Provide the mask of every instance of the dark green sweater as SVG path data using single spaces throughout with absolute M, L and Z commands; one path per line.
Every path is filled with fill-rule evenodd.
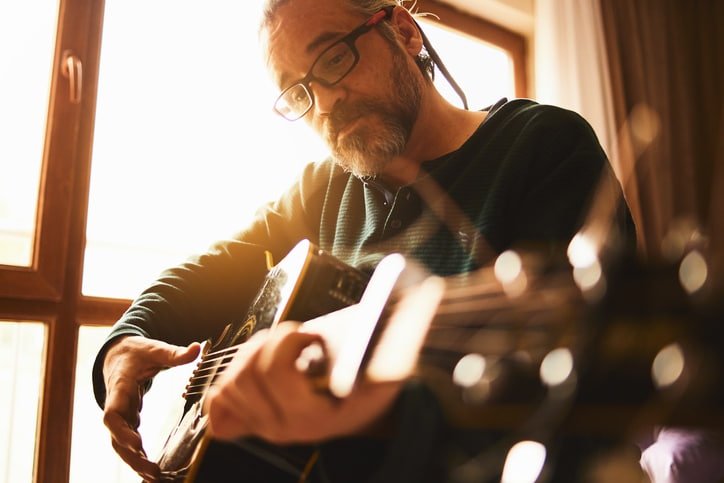
M 391 191 L 375 180 L 363 181 L 344 171 L 329 160 L 309 165 L 283 197 L 260 210 L 254 222 L 234 238 L 214 245 L 209 252 L 163 273 L 158 281 L 141 294 L 116 324 L 108 340 L 123 334 L 138 334 L 180 345 L 214 336 L 227 323 L 243 316 L 265 273 L 264 250 L 269 250 L 278 261 L 299 241 L 306 238 L 343 261 L 358 267 L 373 267 L 385 253 L 399 252 L 418 260 L 432 273 L 443 275 L 465 273 L 480 266 L 505 249 L 523 242 L 545 248 L 567 243 L 583 221 L 595 186 L 601 175 L 612 176 L 605 156 L 589 124 L 576 113 L 526 100 L 502 101 L 491 108 L 491 113 L 461 148 L 440 158 L 426 161 L 416 183 Z M 101 350 L 94 369 L 94 388 L 98 403 L 103 404 L 105 390 L 101 375 Z M 618 225 L 631 227 L 628 216 Z

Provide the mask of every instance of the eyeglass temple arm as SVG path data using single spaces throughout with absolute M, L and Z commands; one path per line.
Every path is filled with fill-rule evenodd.
M 447 69 L 439 56 L 433 47 L 428 38 L 418 23 L 415 22 L 420 32 L 423 39 L 423 44 L 428 52 L 434 63 L 440 70 L 445 78 L 455 91 L 462 101 L 464 108 L 468 110 L 468 106 L 467 99 L 461 87 L 457 83 Z

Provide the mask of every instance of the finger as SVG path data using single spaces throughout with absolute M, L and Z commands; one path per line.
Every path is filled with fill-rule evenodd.
M 210 392 L 208 398 L 210 422 L 216 435 L 220 437 L 238 437 L 248 435 L 264 436 L 270 432 L 263 428 L 277 428 L 283 426 L 283 420 L 277 403 L 271 399 L 264 389 L 264 381 L 260 381 L 255 368 L 264 340 L 249 341 L 250 347 L 246 348 L 247 353 L 236 357 L 233 363 L 228 367 L 223 376 Z
M 263 397 L 274 408 L 278 408 L 277 425 L 270 424 L 259 427 L 260 436 L 276 443 L 289 443 L 302 441 L 318 430 L 317 426 L 320 415 L 331 414 L 335 409 L 336 402 L 327 396 L 318 392 L 307 375 L 297 368 L 297 361 L 303 350 L 313 344 L 319 344 L 321 340 L 319 335 L 299 332 L 294 326 L 287 326 L 281 333 L 277 333 L 259 354 L 259 368 L 254 374 Z M 323 425 L 328 423 L 323 421 Z
M 142 441 L 140 434 L 118 413 L 104 413 L 104 423 L 109 430 L 112 440 L 118 444 L 134 452 L 143 452 Z
M 186 346 L 178 346 L 166 343 L 161 341 L 153 340 L 151 349 L 148 351 L 149 359 L 161 367 L 172 367 L 192 362 L 197 358 L 200 352 L 201 346 L 198 342 L 194 342 Z
M 255 434 L 253 422 L 249 419 L 245 402 L 241 404 L 221 395 L 221 391 L 217 391 L 217 394 L 210 394 L 208 408 L 209 425 L 207 431 L 212 438 L 227 440 L 250 435 Z
M 297 361 L 304 350 L 311 345 L 317 345 L 321 343 L 321 337 L 315 334 L 305 333 L 290 329 L 276 335 L 264 347 L 260 352 L 255 376 L 260 382 L 262 390 L 267 390 L 269 395 L 279 404 L 290 405 L 303 405 L 311 398 L 317 399 L 319 396 L 308 376 L 299 370 Z
M 314 343 L 319 343 L 321 339 L 320 335 L 298 331 L 300 324 L 293 322 L 283 322 L 277 326 L 268 341 L 264 346 L 260 353 L 259 360 L 259 366 L 262 371 L 296 371 L 296 362 L 304 348 Z
M 107 393 L 104 408 L 104 413 L 115 413 L 119 415 L 133 428 L 137 428 L 140 423 L 140 413 L 142 396 L 142 392 L 140 386 L 136 382 L 124 377 L 114 378 L 112 383 L 107 387 Z
M 201 347 L 197 342 L 192 343 L 187 346 L 176 346 L 160 341 L 139 336 L 130 336 L 123 338 L 109 349 L 104 362 L 103 371 L 106 386 L 110 386 L 114 379 L 121 377 L 131 378 L 138 384 L 143 384 L 158 373 L 161 369 L 191 362 L 198 357 Z
M 130 466 L 135 471 L 146 480 L 150 481 L 154 481 L 158 479 L 160 475 L 160 469 L 157 464 L 149 460 L 144 451 L 133 451 L 117 443 L 116 441 L 112 440 L 111 442 L 114 449 L 124 462 Z

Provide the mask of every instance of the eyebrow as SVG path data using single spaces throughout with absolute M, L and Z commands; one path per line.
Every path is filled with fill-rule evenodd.
M 319 47 L 319 46 L 328 42 L 331 40 L 336 40 L 342 37 L 347 33 L 341 32 L 328 31 L 320 34 L 307 45 L 306 50 L 307 53 L 311 53 Z
M 343 32 L 328 31 L 322 33 L 315 38 L 309 43 L 305 49 L 307 53 L 311 53 L 322 45 L 332 40 L 337 40 L 343 37 L 347 32 Z M 289 81 L 290 83 L 289 76 L 285 72 L 278 80 L 278 85 L 284 88 Z

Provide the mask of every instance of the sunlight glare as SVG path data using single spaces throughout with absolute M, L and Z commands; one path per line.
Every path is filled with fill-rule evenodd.
M 509 451 L 505 461 L 501 483 L 535 483 L 542 470 L 546 457 L 546 449 L 544 445 L 535 441 L 521 441 L 513 446 Z

